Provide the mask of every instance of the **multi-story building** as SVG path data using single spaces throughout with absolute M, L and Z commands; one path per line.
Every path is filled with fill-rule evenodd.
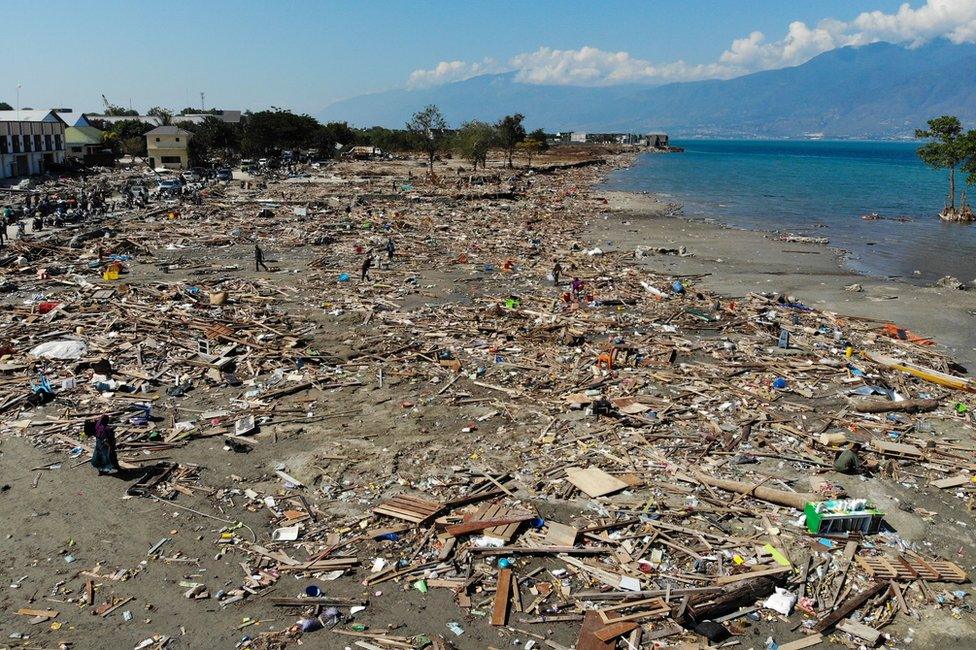
M 63 164 L 65 156 L 65 122 L 56 112 L 49 110 L 11 110 L 0 112 L 0 179 L 44 173 L 54 164 Z
M 188 168 L 189 141 L 193 134 L 188 131 L 171 125 L 157 127 L 146 133 L 147 150 L 150 166 L 154 168 L 163 168 L 177 170 L 184 170 Z

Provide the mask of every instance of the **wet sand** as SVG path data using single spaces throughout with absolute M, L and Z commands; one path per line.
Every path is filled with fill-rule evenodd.
M 921 287 L 902 282 L 863 276 L 847 270 L 843 264 L 842 252 L 829 246 L 778 241 L 770 234 L 733 228 L 714 221 L 668 216 L 672 207 L 656 195 L 606 191 L 595 193 L 608 201 L 603 220 L 589 223 L 588 236 L 602 250 L 635 250 L 638 246 L 674 248 L 684 246 L 692 256 L 651 254 L 639 260 L 647 269 L 675 275 L 708 275 L 700 280 L 709 288 L 732 297 L 754 292 L 772 292 L 791 295 L 804 304 L 843 315 L 894 323 L 937 341 L 952 359 L 972 369 L 976 366 L 976 290 L 961 290 L 941 287 Z M 845 286 L 861 284 L 863 292 L 846 291 Z

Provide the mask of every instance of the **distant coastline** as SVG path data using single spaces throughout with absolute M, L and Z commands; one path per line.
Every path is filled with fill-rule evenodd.
M 709 219 L 738 228 L 769 233 L 786 233 L 828 239 L 830 246 L 840 251 L 848 269 L 867 276 L 900 279 L 914 284 L 929 285 L 946 274 L 969 281 L 976 277 L 976 227 L 941 223 L 937 215 L 943 204 L 944 175 L 928 168 L 916 158 L 914 143 L 887 140 L 673 139 L 687 150 L 674 155 L 638 155 L 631 165 L 612 172 L 599 189 L 651 193 L 682 204 L 684 218 Z M 867 222 L 860 217 L 877 213 L 882 219 Z

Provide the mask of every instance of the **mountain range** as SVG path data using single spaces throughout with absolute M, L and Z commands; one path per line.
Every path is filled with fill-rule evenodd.
M 543 127 L 550 132 L 571 130 L 595 132 L 667 132 L 673 137 L 801 137 L 813 134 L 839 138 L 886 138 L 909 137 L 931 117 L 954 113 L 968 125 L 976 121 L 976 44 L 954 44 L 940 38 L 915 49 L 888 43 L 839 48 L 822 54 L 798 66 L 760 72 L 731 79 L 675 83 L 653 86 L 635 84 L 598 87 L 528 84 L 517 81 L 515 72 L 479 76 L 462 81 L 421 89 L 395 89 L 334 102 L 315 117 L 323 121 L 348 121 L 351 125 L 401 128 L 414 112 L 430 103 L 438 105 L 452 126 L 474 118 L 491 122 L 508 113 L 523 112 L 529 128 Z

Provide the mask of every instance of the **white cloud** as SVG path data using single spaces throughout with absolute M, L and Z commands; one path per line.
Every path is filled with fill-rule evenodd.
M 720 65 L 691 65 L 678 61 L 662 65 L 656 65 L 648 61 L 631 57 L 627 52 L 609 52 L 587 46 L 577 50 L 557 50 L 543 47 L 534 52 L 517 55 L 511 59 L 510 66 L 517 72 L 516 79 L 524 83 L 558 85 L 607 85 L 634 82 L 659 82 L 682 79 L 691 79 L 722 76 L 724 71 Z
M 493 59 L 486 58 L 480 62 L 470 63 L 458 60 L 454 61 L 442 61 L 433 68 L 416 70 L 411 73 L 407 82 L 407 88 L 417 88 L 443 84 L 468 79 L 479 75 L 503 71 L 505 68 Z
M 794 21 L 789 26 L 786 36 L 781 40 L 767 43 L 762 32 L 754 31 L 748 37 L 734 40 L 730 48 L 723 53 L 720 58 L 721 63 L 742 68 L 746 71 L 770 69 L 800 64 L 819 54 L 845 45 L 858 44 L 858 40 L 844 32 L 844 24 L 837 21 L 824 21 L 812 28 L 800 21 Z
M 956 43 L 976 43 L 976 0 L 928 0 L 916 9 L 905 3 L 894 13 L 889 14 L 879 11 L 865 12 L 848 22 L 827 18 L 812 27 L 801 21 L 791 22 L 783 39 L 768 41 L 762 32 L 756 31 L 734 41 L 715 63 L 689 64 L 681 60 L 660 64 L 633 57 L 627 52 L 610 52 L 587 46 L 574 50 L 560 50 L 544 47 L 514 56 L 504 65 L 489 58 L 479 62 L 445 61 L 428 70 L 416 70 L 409 76 L 408 87 L 430 86 L 469 78 L 481 74 L 514 70 L 517 80 L 524 83 L 550 85 L 608 85 L 624 83 L 660 83 L 715 78 L 728 78 L 751 72 L 801 64 L 819 54 L 839 47 L 885 41 L 917 46 L 938 37 L 945 37 Z
M 957 43 L 976 41 L 976 0 L 928 0 L 925 4 L 917 9 L 913 9 L 908 3 L 902 4 L 896 13 L 888 14 L 878 11 L 861 13 L 852 23 L 853 27 L 874 40 L 887 40 L 919 45 L 933 38 L 944 36 Z

